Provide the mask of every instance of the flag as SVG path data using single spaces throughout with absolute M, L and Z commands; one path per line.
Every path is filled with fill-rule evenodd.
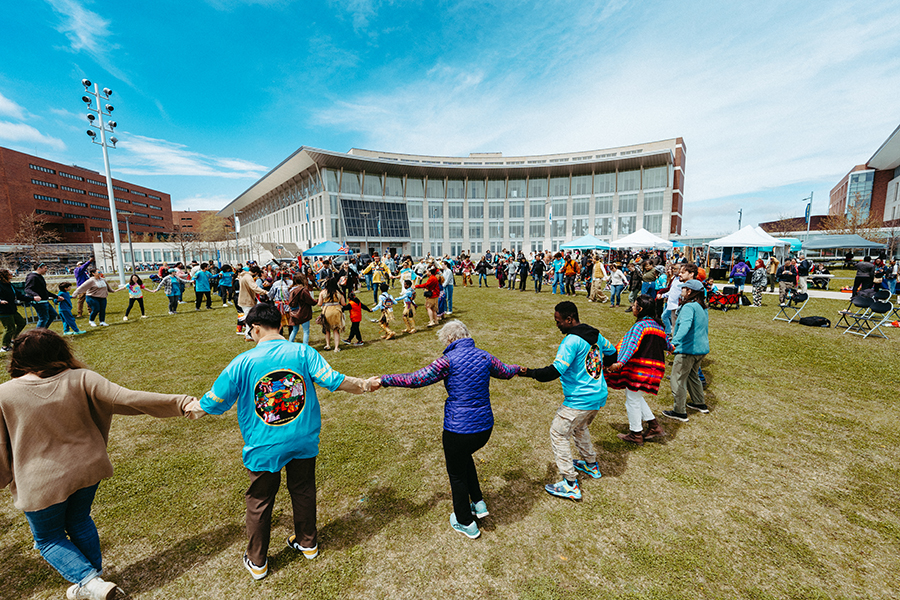
M 812 202 L 808 203 L 805 212 L 805 221 L 808 225 L 810 223 L 811 215 L 811 203 Z
M 345 241 L 339 248 L 339 251 L 345 253 L 349 253 L 349 249 Z

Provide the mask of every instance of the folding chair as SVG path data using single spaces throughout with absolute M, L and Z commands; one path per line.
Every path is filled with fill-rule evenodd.
M 839 311 L 840 319 L 835 325 L 835 328 L 843 327 L 851 327 L 850 319 L 866 314 L 874 302 L 873 299 L 865 296 L 857 295 L 851 299 L 846 309 Z
M 843 332 L 866 336 L 873 330 L 873 323 L 882 320 L 886 321 L 893 307 L 891 303 L 878 300 L 874 300 L 866 310 L 859 314 L 849 316 L 854 322 Z M 881 337 L 886 337 L 882 332 L 878 332 Z
M 785 303 L 779 305 L 779 311 L 772 320 L 782 320 L 790 323 L 795 320 L 809 301 L 809 294 L 792 290 Z M 799 307 L 795 306 L 800 303 Z
M 866 338 L 874 334 L 882 338 L 887 339 L 887 337 L 881 329 L 884 324 L 889 322 L 892 309 L 894 309 L 893 303 L 878 300 L 874 302 L 866 319 L 870 330 L 864 334 L 860 331 L 850 331 Z

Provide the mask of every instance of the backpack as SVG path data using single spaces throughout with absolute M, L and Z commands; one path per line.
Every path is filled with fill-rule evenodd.
M 802 325 L 817 327 L 822 327 L 831 328 L 831 322 L 827 318 L 819 316 L 808 316 L 801 318 L 798 322 Z

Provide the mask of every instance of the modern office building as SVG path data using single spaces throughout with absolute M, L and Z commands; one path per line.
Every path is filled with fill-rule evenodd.
M 45 216 L 48 226 L 59 232 L 61 244 L 79 244 L 97 242 L 101 234 L 112 234 L 112 227 L 106 177 L 97 172 L 74 165 L 65 165 L 5 148 L 0 147 L 0 243 L 10 243 L 14 238 L 16 225 L 22 215 L 34 213 Z M 172 231 L 171 199 L 168 194 L 113 178 L 113 187 L 117 209 L 133 213 L 129 218 L 132 235 L 167 233 Z M 119 230 L 124 234 L 126 230 L 125 219 L 119 214 Z
M 555 250 L 562 244 L 590 233 L 603 240 L 616 240 L 642 227 L 665 238 L 682 232 L 686 148 L 681 137 L 672 139 L 611 149 L 548 155 L 506 157 L 499 153 L 480 153 L 462 157 L 421 156 L 353 149 L 344 154 L 302 146 L 219 212 L 221 216 L 239 215 L 241 238 L 255 244 L 285 244 L 303 249 L 330 239 L 358 250 L 393 250 L 414 256 L 470 253 L 480 254 L 488 249 Z
M 860 220 L 873 216 L 884 222 L 900 220 L 900 127 L 898 127 L 865 164 L 854 166 L 830 192 L 829 214 L 834 215 L 846 214 L 856 206 Z

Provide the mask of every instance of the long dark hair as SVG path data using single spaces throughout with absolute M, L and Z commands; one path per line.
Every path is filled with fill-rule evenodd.
M 657 313 L 657 308 L 656 301 L 651 298 L 647 295 L 641 295 L 636 298 L 634 303 L 638 306 L 638 313 L 636 317 L 637 321 L 648 317 L 651 318 L 660 325 L 663 323 Z
M 704 290 L 689 290 L 688 295 L 680 299 L 680 305 L 682 306 L 687 304 L 691 302 L 696 302 L 705 310 L 707 307 Z
M 335 298 L 339 293 L 339 279 L 336 275 L 326 280 L 324 284 L 324 288 L 329 298 Z
M 12 353 L 8 369 L 12 378 L 20 377 L 31 372 L 42 378 L 50 377 L 68 369 L 86 368 L 84 364 L 75 358 L 66 340 L 56 333 L 48 329 L 42 328 L 36 328 L 17 336 L 12 343 Z

